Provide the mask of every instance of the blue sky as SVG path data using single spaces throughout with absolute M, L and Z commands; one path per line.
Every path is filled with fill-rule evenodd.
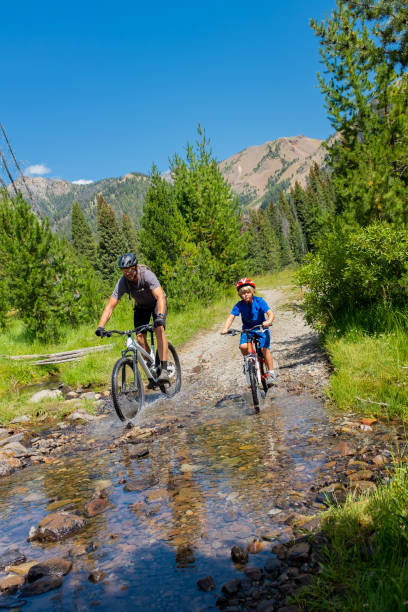
M 249 146 L 280 137 L 301 134 L 316 138 L 326 138 L 331 132 L 325 112 L 323 99 L 317 85 L 316 72 L 320 69 L 318 43 L 309 25 L 309 17 L 321 19 L 334 8 L 335 0 L 235 1 L 225 0 L 198 2 L 104 2 L 27 2 L 2 4 L 0 47 L 2 66 L 0 117 L 23 168 L 34 167 L 32 173 L 50 170 L 42 176 L 57 177 L 71 181 L 82 179 L 95 180 L 132 171 L 149 172 L 154 161 L 162 171 L 168 169 L 168 158 L 177 152 L 182 154 L 185 143 L 194 140 L 198 121 L 204 127 L 217 159 L 222 160 Z

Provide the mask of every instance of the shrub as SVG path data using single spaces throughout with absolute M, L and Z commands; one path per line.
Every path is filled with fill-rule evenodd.
M 393 228 L 382 222 L 377 222 L 367 227 L 349 230 L 344 227 L 330 232 L 321 242 L 318 253 L 307 255 L 306 262 L 297 273 L 297 279 L 300 285 L 306 287 L 305 308 L 307 320 L 320 330 L 325 330 L 335 324 L 339 327 L 339 322 L 350 313 L 374 311 L 382 312 L 389 306 L 405 308 L 408 295 L 408 230 Z

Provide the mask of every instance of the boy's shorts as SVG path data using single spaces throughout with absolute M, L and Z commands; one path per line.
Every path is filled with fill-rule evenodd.
M 255 334 L 259 340 L 259 347 L 262 348 L 269 348 L 270 346 L 270 333 L 269 329 L 266 329 L 264 333 L 260 332 L 254 332 Z M 248 338 L 247 333 L 241 333 L 240 341 L 240 345 L 249 343 L 248 342 Z

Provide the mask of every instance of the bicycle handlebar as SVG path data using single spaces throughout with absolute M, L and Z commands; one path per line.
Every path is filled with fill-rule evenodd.
M 230 329 L 225 333 L 230 335 L 234 335 L 242 333 L 254 332 L 257 331 L 263 333 L 265 332 L 267 328 L 265 328 L 261 325 L 257 325 L 251 328 L 239 330 L 235 329 Z
M 154 326 L 150 324 L 139 326 L 138 327 L 132 330 L 121 331 L 117 330 L 104 330 L 103 336 L 101 337 L 110 337 L 113 335 L 126 335 L 130 336 L 135 333 L 142 333 L 146 331 L 152 331 L 154 330 Z

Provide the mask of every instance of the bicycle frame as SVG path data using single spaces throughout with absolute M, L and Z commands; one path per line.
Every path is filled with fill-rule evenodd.
M 255 332 L 265 331 L 261 326 L 255 326 L 254 328 L 248 329 L 242 329 L 241 331 L 234 329 L 230 329 L 227 333 L 234 335 L 241 333 L 246 333 L 247 337 L 248 354 L 244 356 L 244 371 L 249 385 L 248 372 L 248 363 L 253 362 L 254 363 L 258 386 L 263 388 L 265 392 L 267 388 L 265 381 L 266 374 L 262 372 L 261 364 L 265 363 L 263 355 L 259 346 L 259 341 Z
M 245 373 L 247 374 L 248 364 L 249 360 L 254 362 L 258 385 L 261 387 L 262 385 L 262 381 L 265 377 L 261 370 L 260 363 L 264 361 L 263 355 L 260 352 L 259 345 L 258 347 L 259 341 L 255 335 L 251 337 L 250 332 L 246 332 L 248 336 L 248 354 L 244 356 Z
M 140 364 L 148 379 L 157 382 L 157 378 L 151 370 L 143 357 L 149 360 L 153 365 L 155 360 L 154 345 L 153 335 L 151 331 L 151 350 L 149 354 L 129 333 L 126 343 L 126 350 L 122 351 L 122 356 L 124 357 L 132 353 L 136 363 L 135 365 Z

